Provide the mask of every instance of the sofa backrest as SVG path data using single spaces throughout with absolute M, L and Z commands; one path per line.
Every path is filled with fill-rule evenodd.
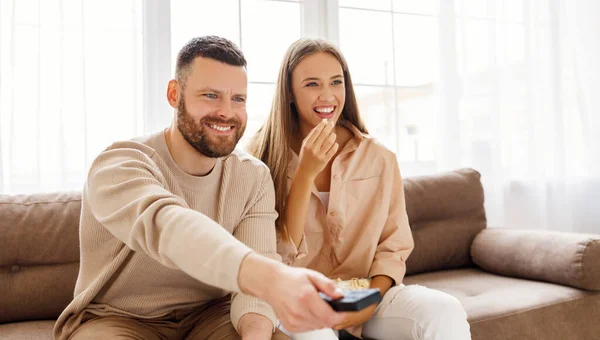
M 72 299 L 79 266 L 79 235 L 78 230 L 81 201 L 81 193 L 60 193 L 52 194 L 18 195 L 14 196 L 0 195 L 0 323 L 28 320 L 55 319 Z
M 407 260 L 407 274 L 413 274 L 430 271 L 472 266 L 470 255 L 470 247 L 476 235 L 486 227 L 486 219 L 484 207 L 484 195 L 479 173 L 472 169 L 463 169 L 429 176 L 413 177 L 404 179 L 404 183 L 407 211 L 415 244 L 414 250 Z
M 0 194 L 0 323 L 28 320 L 55 319 L 72 299 L 79 266 L 79 235 L 78 230 L 81 201 L 81 193 L 57 193 L 12 196 Z M 464 267 L 472 265 L 469 253 L 474 238 L 486 225 L 483 192 L 479 173 L 471 169 L 464 169 L 437 175 L 407 178 L 404 182 L 407 210 L 416 247 L 407 261 L 407 275 L 429 271 Z

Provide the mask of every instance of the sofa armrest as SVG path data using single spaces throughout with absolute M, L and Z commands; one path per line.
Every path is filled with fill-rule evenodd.
M 471 256 L 474 263 L 486 271 L 506 276 L 550 282 L 588 290 L 600 290 L 600 235 L 596 234 L 569 233 L 563 232 L 508 229 L 499 229 L 493 228 L 484 230 L 477 235 L 471 247 Z

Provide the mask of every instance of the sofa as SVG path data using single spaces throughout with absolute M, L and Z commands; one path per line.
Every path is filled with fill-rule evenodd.
M 440 290 L 455 296 L 465 308 L 471 326 L 472 340 L 525 339 L 561 340 L 576 339 L 600 339 L 600 235 L 491 228 L 486 228 L 483 190 L 479 173 L 471 168 L 429 176 L 404 179 L 407 210 L 416 246 L 408 260 L 405 284 L 417 284 Z M 0 339 L 51 339 L 54 321 L 72 298 L 79 263 L 78 228 L 81 200 L 81 192 L 64 192 L 48 194 L 18 195 L 0 195 Z

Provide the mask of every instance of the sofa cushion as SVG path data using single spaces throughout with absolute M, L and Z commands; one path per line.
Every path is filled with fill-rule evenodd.
M 81 199 L 80 193 L 60 193 L 52 194 L 18 195 L 14 196 L 0 195 L 0 254 L 0 290 L 2 294 L 0 301 L 0 323 L 15 321 L 47 319 L 56 318 L 72 299 L 79 263 L 79 244 L 78 230 Z
M 471 244 L 476 235 L 487 226 L 484 207 L 484 195 L 479 173 L 472 169 L 462 169 L 456 171 L 429 176 L 405 178 L 404 183 L 407 211 L 415 244 L 414 250 L 407 260 L 407 274 L 412 274 L 443 269 L 448 269 L 472 266 L 470 255 Z
M 568 339 L 595 339 L 600 332 L 600 292 L 591 292 L 554 284 L 499 276 L 476 269 L 460 269 L 407 276 L 404 281 L 405 284 L 418 284 L 443 291 L 456 297 L 466 310 L 471 327 L 472 340 L 529 339 L 561 340 Z
M 471 252 L 473 261 L 481 268 L 489 272 L 507 276 L 551 282 L 589 290 L 600 290 L 600 235 L 538 230 L 527 230 L 495 228 L 482 231 L 474 240 Z
M 0 339 L 23 340 L 53 340 L 53 328 L 56 321 L 31 321 L 29 322 L 21 322 L 5 324 L 0 324 Z

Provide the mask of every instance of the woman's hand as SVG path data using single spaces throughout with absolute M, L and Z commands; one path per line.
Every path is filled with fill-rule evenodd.
M 308 136 L 303 141 L 299 157 L 299 164 L 297 172 L 314 179 L 325 167 L 338 150 L 338 145 L 336 142 L 336 134 L 332 131 L 335 124 L 333 121 L 329 123 L 325 120 L 324 120 L 309 132 Z
M 372 305 L 360 311 L 354 312 L 347 312 L 346 317 L 343 322 L 338 324 L 333 327 L 334 329 L 339 330 L 345 329 L 359 325 L 361 325 L 365 323 L 371 319 L 377 306 L 378 305 Z

